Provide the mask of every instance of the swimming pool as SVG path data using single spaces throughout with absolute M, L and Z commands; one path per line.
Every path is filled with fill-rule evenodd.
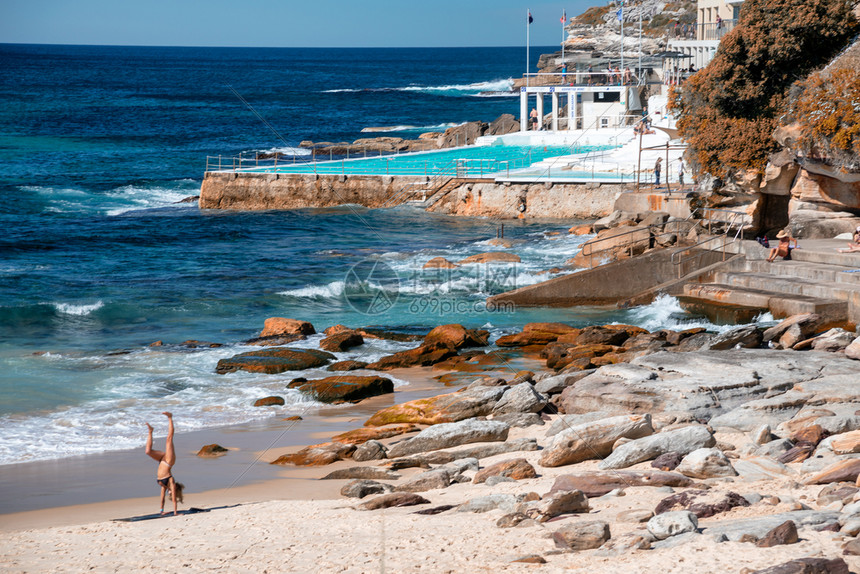
M 552 157 L 613 149 L 612 145 L 534 146 L 487 145 L 386 156 L 368 157 L 317 162 L 299 163 L 253 167 L 239 170 L 248 173 L 373 175 L 434 176 L 443 173 L 464 177 L 491 177 L 528 167 L 547 158 Z

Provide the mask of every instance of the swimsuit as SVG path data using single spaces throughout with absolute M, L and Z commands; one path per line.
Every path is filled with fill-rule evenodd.
M 174 477 L 170 473 L 167 477 L 161 478 L 157 478 L 157 483 L 161 485 L 162 487 L 167 488 L 169 487 L 169 480 Z M 167 466 L 168 470 L 170 470 L 171 466 L 163 460 L 161 460 L 158 465 L 163 464 Z

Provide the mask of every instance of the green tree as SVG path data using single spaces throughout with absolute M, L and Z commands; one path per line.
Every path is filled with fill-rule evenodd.
M 690 145 L 693 161 L 704 171 L 719 177 L 730 175 L 737 170 L 764 169 L 768 156 L 778 148 L 771 135 L 785 107 L 787 93 L 793 83 L 829 61 L 857 31 L 858 25 L 851 8 L 853 0 L 746 0 L 740 12 L 738 26 L 724 37 L 712 62 L 688 80 L 672 97 L 673 108 L 679 113 L 678 131 Z

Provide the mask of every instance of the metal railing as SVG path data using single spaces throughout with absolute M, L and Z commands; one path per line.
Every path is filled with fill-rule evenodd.
M 691 218 L 695 213 L 701 212 L 703 216 L 710 213 L 725 214 L 723 219 L 715 219 L 707 216 L 708 225 L 707 230 L 711 236 L 685 249 L 672 253 L 671 262 L 678 268 L 678 278 L 682 278 L 681 266 L 688 261 L 700 259 L 707 251 L 722 251 L 722 260 L 725 261 L 728 246 L 739 240 L 746 220 L 749 215 L 743 212 L 713 208 L 695 208 L 691 214 Z M 725 230 L 717 236 L 713 236 L 713 227 L 715 223 L 725 225 Z M 684 257 L 683 255 L 697 249 L 700 251 Z M 729 236 L 737 223 L 737 228 L 733 237 Z
M 592 86 L 596 85 L 609 86 L 634 86 L 650 84 L 659 84 L 659 81 L 647 81 L 647 73 L 642 73 L 645 68 L 635 71 L 626 66 L 625 70 L 615 69 L 608 69 L 593 71 L 547 72 L 527 73 L 523 74 L 523 79 L 530 87 L 561 86 Z
M 737 20 L 733 19 L 724 19 L 719 22 L 715 22 L 700 24 L 690 24 L 686 25 L 680 24 L 670 26 L 666 28 L 666 35 L 669 40 L 719 40 L 737 26 Z

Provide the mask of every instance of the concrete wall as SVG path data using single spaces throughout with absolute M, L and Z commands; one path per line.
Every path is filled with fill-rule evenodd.
M 517 306 L 527 307 L 534 306 L 566 307 L 578 305 L 607 305 L 629 300 L 656 287 L 678 279 L 678 267 L 671 262 L 671 254 L 678 250 L 673 248 L 654 251 L 631 259 L 626 259 L 591 269 L 553 279 L 488 298 L 488 303 L 512 303 Z M 698 268 L 705 268 L 723 256 L 717 253 L 709 253 L 696 262 Z M 695 273 L 694 269 L 688 268 L 684 272 Z
M 280 209 L 294 209 L 312 207 L 328 207 L 346 204 L 356 204 L 373 208 L 382 207 L 409 184 L 427 182 L 425 177 L 343 175 L 269 174 L 206 173 L 201 188 L 199 206 L 203 209 L 259 210 Z M 397 203 L 414 198 L 403 196 Z M 420 185 L 413 188 L 420 189 Z
M 613 211 L 616 198 L 625 188 L 620 185 L 583 184 L 554 184 L 468 183 L 454 189 L 430 208 L 431 211 L 453 215 L 507 218 L 549 218 L 594 219 L 606 216 Z

